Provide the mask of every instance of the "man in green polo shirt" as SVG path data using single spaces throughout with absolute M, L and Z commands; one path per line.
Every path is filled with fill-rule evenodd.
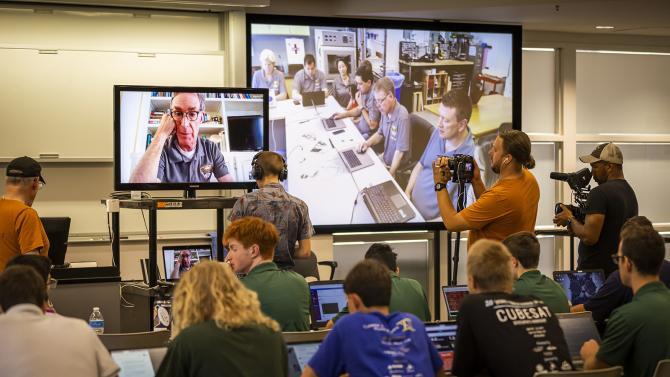
M 226 230 L 224 236 L 224 244 L 228 249 L 226 260 L 237 274 L 247 274 L 241 280 L 246 287 L 256 292 L 261 305 L 261 310 L 280 324 L 282 331 L 309 331 L 309 289 L 306 281 L 300 274 L 287 270 L 280 270 L 273 261 L 274 251 L 279 239 L 279 235 L 274 225 L 259 218 L 250 216 L 242 218 L 231 223 Z
M 365 255 L 365 259 L 373 259 L 383 264 L 390 270 L 392 286 L 391 296 L 389 308 L 391 312 L 401 312 L 414 314 L 423 321 L 430 321 L 431 317 L 425 293 L 419 282 L 410 278 L 404 278 L 399 276 L 400 269 L 397 265 L 397 255 L 387 243 L 374 243 L 369 248 Z M 344 315 L 349 314 L 349 310 L 346 306 L 333 320 L 329 321 L 326 327 L 331 328 L 337 320 Z
M 513 286 L 513 293 L 524 296 L 533 296 L 542 300 L 549 308 L 554 313 L 569 313 L 570 309 L 568 300 L 566 294 L 559 284 L 542 274 L 538 269 L 540 253 L 540 245 L 534 234 L 530 232 L 525 231 L 511 234 L 503 242 L 513 256 L 513 263 L 515 276 L 516 280 Z
M 659 279 L 659 273 L 665 254 L 664 240 L 653 228 L 646 226 L 631 226 L 621 233 L 618 253 L 612 257 L 618 265 L 620 277 L 623 284 L 632 288 L 634 295 L 633 300 L 615 310 L 608 320 L 603 342 L 599 345 L 593 340 L 586 341 L 580 351 L 586 369 L 595 369 L 618 365 L 624 366 L 624 376 L 651 377 L 659 360 L 670 358 L 670 295 L 670 291 Z

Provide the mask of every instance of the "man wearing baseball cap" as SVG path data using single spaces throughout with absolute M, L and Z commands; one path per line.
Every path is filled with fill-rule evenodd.
M 4 195 L 0 198 L 0 272 L 4 270 L 7 262 L 15 256 L 23 254 L 36 254 L 47 256 L 49 245 L 49 241 L 37 212 L 31 207 L 38 191 L 45 185 L 45 181 L 41 174 L 41 165 L 32 158 L 23 156 L 12 160 L 7 167 L 6 174 Z
M 622 168 L 623 162 L 623 155 L 619 147 L 612 143 L 603 143 L 596 147 L 591 154 L 579 157 L 580 161 L 591 165 L 593 178 L 598 186 L 589 192 L 585 209 L 585 219 L 583 224 L 576 219 L 568 208 L 562 205 L 563 211 L 556 215 L 553 222 L 560 226 L 567 226 L 580 240 L 578 251 L 578 269 L 604 269 L 606 276 L 617 269 L 610 256 L 617 253 L 620 230 L 625 221 L 634 216 L 638 216 L 638 204 L 634 190 L 625 179 Z

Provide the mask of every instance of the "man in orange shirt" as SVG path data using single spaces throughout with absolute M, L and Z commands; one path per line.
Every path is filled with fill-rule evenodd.
M 49 245 L 47 236 L 37 212 L 31 207 L 38 190 L 46 184 L 41 174 L 41 167 L 38 162 L 29 157 L 20 157 L 11 161 L 7 167 L 5 189 L 4 195 L 0 199 L 0 272 L 4 270 L 7 262 L 15 256 L 23 254 L 36 254 L 47 256 Z
M 498 135 L 489 153 L 491 160 L 492 170 L 501 177 L 488 191 L 482 182 L 479 169 L 475 162 L 472 186 L 477 200 L 460 212 L 456 212 L 446 190 L 442 189 L 451 178 L 446 157 L 439 157 L 433 164 L 435 187 L 440 213 L 447 230 L 457 232 L 469 229 L 468 248 L 477 240 L 483 238 L 501 240 L 514 233 L 522 231 L 534 232 L 539 198 L 539 187 L 535 177 L 527 170 L 535 167 L 535 161 L 532 156 L 530 139 L 523 131 L 509 130 Z

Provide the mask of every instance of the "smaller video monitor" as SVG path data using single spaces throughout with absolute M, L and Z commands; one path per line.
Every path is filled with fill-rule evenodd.
M 202 261 L 208 260 L 212 260 L 212 252 L 211 245 L 197 245 L 193 246 L 163 246 L 163 257 L 166 280 L 170 281 L 179 280 L 182 274 L 190 270 L 193 266 Z

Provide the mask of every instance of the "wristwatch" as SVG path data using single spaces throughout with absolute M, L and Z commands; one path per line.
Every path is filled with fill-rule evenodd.
M 435 183 L 434 188 L 435 191 L 437 192 L 441 190 L 446 189 L 446 184 L 438 182 L 439 183 Z

